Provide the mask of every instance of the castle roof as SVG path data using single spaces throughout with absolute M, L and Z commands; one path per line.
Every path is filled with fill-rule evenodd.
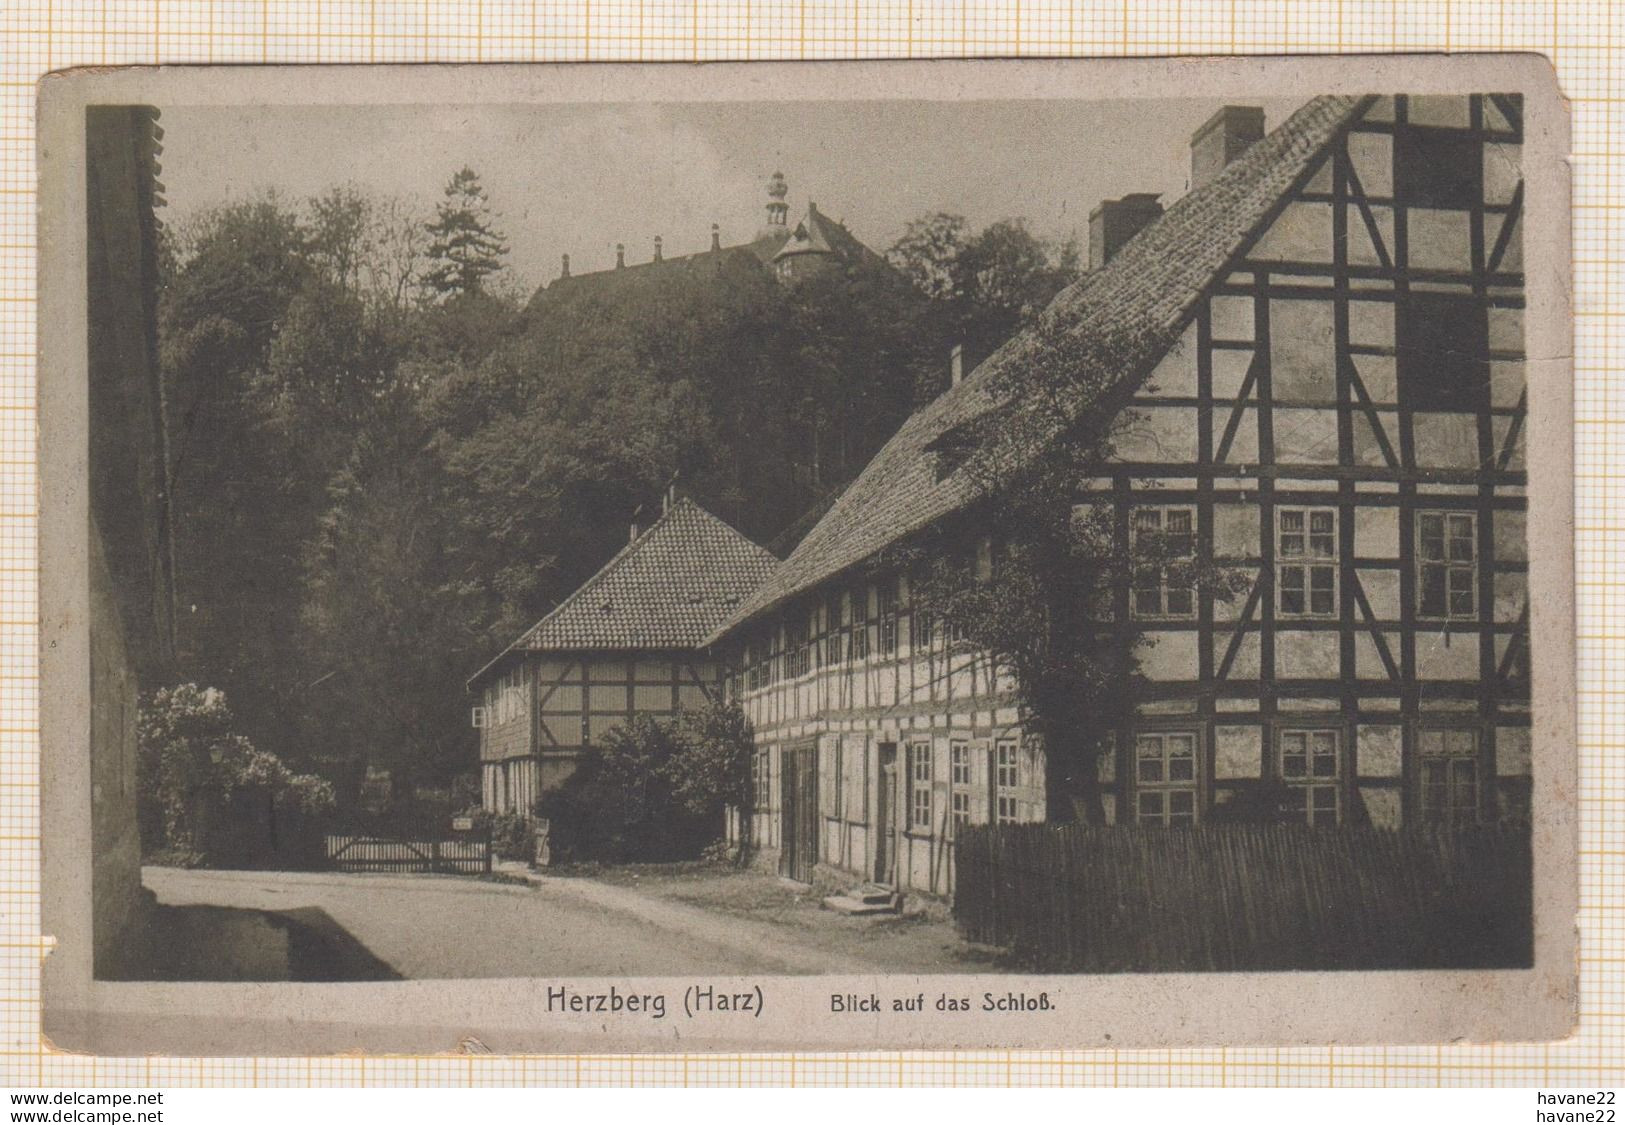
M 694 649 L 772 572 L 776 558 L 692 500 L 684 498 L 671 505 L 660 518 L 623 548 L 596 573 L 469 680 L 471 687 L 514 652 Z
M 1358 97 L 1326 96 L 1312 100 L 1211 179 L 1182 198 L 1125 245 L 1102 269 L 1093 272 L 1059 293 L 1043 315 L 1061 332 L 1082 336 L 1144 325 L 1173 332 L 1185 322 L 1202 293 L 1263 227 L 1284 195 L 1312 172 L 1320 154 L 1364 103 Z M 707 640 L 717 641 L 734 629 L 979 499 L 983 489 L 964 469 L 939 474 L 937 453 L 956 434 L 979 434 L 999 427 L 1001 410 L 1012 405 L 999 391 L 1001 374 L 1020 364 L 1036 345 L 1036 333 L 1030 329 L 1010 339 L 971 374 L 910 417 L 773 574 Z M 1144 354 L 1126 357 L 1121 380 L 1130 385 L 1161 357 L 1147 343 Z

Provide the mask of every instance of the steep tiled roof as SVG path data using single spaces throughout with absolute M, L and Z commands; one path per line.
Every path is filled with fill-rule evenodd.
M 1190 192 L 1121 249 L 1108 265 L 1062 291 L 1045 313 L 1063 331 L 1080 335 L 1142 324 L 1172 330 L 1184 323 L 1198 296 L 1255 234 L 1283 194 L 1311 171 L 1311 163 L 1363 103 L 1358 97 L 1328 96 L 1312 100 L 1202 187 Z M 709 640 L 718 640 L 734 627 L 862 561 L 891 544 L 974 501 L 978 488 L 968 473 L 959 470 L 940 477 L 931 447 L 951 431 L 975 430 L 970 424 L 1000 405 L 995 392 L 999 373 L 1020 362 L 1034 344 L 1033 333 L 1023 333 L 1007 342 L 966 379 L 911 416 L 796 549 Z M 1140 379 L 1159 356 L 1147 353 L 1124 364 L 1123 380 Z
M 617 650 L 696 648 L 770 574 L 777 561 L 772 555 L 686 497 L 672 505 L 662 516 L 471 680 L 476 682 L 505 656 L 516 651 Z

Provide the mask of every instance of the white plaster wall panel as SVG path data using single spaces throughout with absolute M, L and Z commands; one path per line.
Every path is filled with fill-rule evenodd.
M 1466 96 L 1454 95 L 1413 95 L 1407 99 L 1408 117 L 1409 124 L 1456 128 L 1468 128 L 1471 122 L 1469 100 Z
M 1525 435 L 1528 427 L 1523 424 L 1518 424 L 1515 435 L 1513 431 L 1514 419 L 1506 417 L 1494 417 L 1492 421 L 1494 463 L 1500 466 L 1503 453 L 1505 454 L 1505 468 L 1514 471 L 1521 471 L 1525 469 Z
M 1354 171 L 1365 194 L 1369 197 L 1391 197 L 1393 193 L 1393 152 L 1392 139 L 1388 135 L 1373 133 L 1351 133 L 1347 139 L 1347 148 Z
M 1408 249 L 1410 266 L 1414 269 L 1444 270 L 1464 272 L 1471 270 L 1471 215 L 1468 211 L 1422 208 L 1408 208 Z
M 1155 682 L 1194 680 L 1198 678 L 1198 646 L 1199 634 L 1194 631 L 1155 630 L 1146 632 L 1135 654 L 1139 661 L 1141 674 Z
M 1354 300 L 1349 302 L 1348 310 L 1349 340 L 1352 345 L 1374 347 L 1394 347 L 1394 306 L 1391 300 Z
M 1373 238 L 1364 213 L 1357 204 L 1350 204 L 1346 207 L 1348 238 L 1348 259 L 1353 265 L 1374 266 L 1393 261 L 1396 246 L 1394 215 L 1390 206 L 1370 205 L 1371 225 L 1376 227 L 1377 237 Z
M 1496 729 L 1495 755 L 1497 776 L 1506 777 L 1525 777 L 1531 774 L 1531 749 L 1530 728 L 1503 726 Z
M 1439 633 L 1419 633 L 1416 638 L 1416 657 L 1418 678 L 1424 680 L 1475 680 L 1479 678 L 1478 631 L 1453 628 Z
M 1142 393 L 1171 397 L 1193 397 L 1197 394 L 1196 345 L 1196 328 L 1193 321 L 1153 369 L 1144 386 Z
M 1397 559 L 1399 555 L 1399 526 L 1398 509 L 1390 506 L 1365 505 L 1356 508 L 1354 548 L 1357 556 L 1372 559 Z
M 1263 761 L 1263 731 L 1257 726 L 1237 726 L 1222 725 L 1214 727 L 1214 779 L 1256 779 L 1262 775 Z
M 1273 396 L 1276 402 L 1297 401 L 1322 402 L 1336 398 L 1336 367 L 1333 307 L 1329 301 L 1272 299 L 1270 303 L 1270 365 Z
M 1492 407 L 1504 408 L 1517 406 L 1522 399 L 1527 386 L 1526 380 L 1525 365 L 1522 361 L 1510 360 L 1491 360 L 1490 365 L 1490 391 Z
M 1357 573 L 1361 588 L 1374 615 L 1380 622 L 1398 619 L 1401 615 L 1400 592 L 1400 574 L 1396 569 L 1358 568 Z
M 1413 418 L 1415 457 L 1418 467 L 1468 469 L 1477 467 L 1480 463 L 1476 418 L 1470 414 L 1419 412 Z
M 1340 674 L 1340 652 L 1338 634 L 1328 631 L 1312 631 L 1278 627 L 1275 637 L 1275 675 L 1281 679 L 1302 679 L 1337 678 Z
M 1259 632 L 1249 631 L 1243 635 L 1229 672 L 1229 679 L 1236 681 L 1255 679 L 1260 675 L 1261 645 Z M 1219 634 L 1213 640 L 1215 669 L 1219 668 L 1230 643 L 1229 635 Z
M 1338 457 L 1337 413 L 1332 409 L 1278 408 L 1274 412 L 1274 436 L 1276 460 L 1280 463 L 1315 464 L 1335 464 Z
M 1521 157 L 1521 145 L 1513 143 L 1488 143 L 1483 146 L 1482 174 L 1485 203 L 1491 205 L 1505 205 L 1510 203 L 1515 192 L 1522 180 Z
M 1521 573 L 1500 573 L 1495 576 L 1494 585 L 1494 620 L 1503 623 L 1515 622 L 1520 619 L 1528 604 L 1527 577 Z
M 1295 202 L 1287 205 L 1255 245 L 1250 256 L 1256 261 L 1282 261 L 1330 263 L 1332 259 L 1332 210 L 1329 204 Z
M 1351 360 L 1372 403 L 1378 405 L 1395 405 L 1398 397 L 1396 361 L 1393 356 L 1357 355 Z M 1391 441 L 1395 442 L 1397 450 L 1397 429 L 1390 424 L 1386 426 Z
M 1213 339 L 1236 341 L 1250 341 L 1254 339 L 1254 307 L 1252 298 L 1239 296 L 1213 296 L 1210 301 L 1210 332 Z
M 1382 724 L 1362 724 L 1357 728 L 1356 749 L 1356 773 L 1363 778 L 1380 777 L 1387 778 L 1400 777 L 1402 773 L 1403 728 L 1398 725 Z
M 1196 459 L 1197 413 L 1194 408 L 1153 406 L 1141 406 L 1124 414 L 1124 423 L 1115 436 L 1115 456 L 1117 460 L 1135 462 L 1188 462 Z
M 1241 418 L 1223 462 L 1232 465 L 1256 465 L 1259 461 L 1258 426 L 1258 412 L 1254 407 L 1243 408 Z M 1218 442 L 1223 426 L 1228 424 L 1228 414 L 1224 413 L 1215 426 L 1215 456 L 1218 451 Z
M 1216 504 L 1213 514 L 1213 532 L 1214 552 L 1217 557 L 1237 559 L 1258 557 L 1260 545 L 1260 518 L 1258 508 L 1253 503 Z
M 1519 562 L 1527 561 L 1527 517 L 1525 512 L 1496 510 L 1493 515 L 1493 535 L 1495 555 L 1498 561 Z
M 1233 401 L 1239 398 L 1244 387 L 1247 372 L 1253 360 L 1254 352 L 1250 349 L 1227 349 L 1214 349 L 1210 359 L 1210 377 L 1215 401 Z M 1256 387 L 1249 391 L 1248 400 L 1256 399 Z

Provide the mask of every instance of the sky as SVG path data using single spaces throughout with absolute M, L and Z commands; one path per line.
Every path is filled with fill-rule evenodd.
M 163 170 L 169 221 L 270 189 L 297 200 L 346 184 L 405 201 L 428 216 L 448 179 L 465 164 L 479 174 L 510 245 L 509 266 L 525 291 L 556 277 L 565 253 L 577 274 L 613 266 L 616 242 L 625 244 L 629 264 L 649 260 L 658 234 L 668 257 L 703 250 L 717 222 L 725 246 L 749 241 L 765 219 L 766 183 L 775 170 L 785 173 L 792 221 L 812 202 L 882 253 L 914 218 L 937 210 L 962 214 L 975 229 L 1002 218 L 1023 217 L 1040 236 L 1057 239 L 1076 233 L 1086 246 L 1088 212 L 1102 200 L 1140 191 L 1160 192 L 1169 204 L 1188 188 L 1190 136 L 1219 106 L 1209 99 L 1118 101 L 867 101 L 320 107 L 300 106 L 162 107 Z M 1281 123 L 1299 100 L 1264 100 L 1267 129 Z

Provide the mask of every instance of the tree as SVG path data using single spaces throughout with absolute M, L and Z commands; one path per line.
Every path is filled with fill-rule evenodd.
M 580 858 L 654 861 L 693 858 L 722 835 L 725 809 L 750 807 L 750 767 L 753 745 L 749 722 L 736 704 L 716 703 L 664 719 L 636 713 L 624 725 L 614 728 L 591 751 L 563 787 L 542 797 L 537 811 L 552 821 L 554 841 L 564 852 Z
M 1051 311 L 1041 318 L 1017 355 L 989 380 L 993 409 L 945 436 L 941 446 L 954 449 L 976 502 L 961 520 L 946 522 L 887 554 L 881 565 L 907 570 L 918 607 L 942 622 L 956 652 L 983 655 L 1011 682 L 1028 733 L 1044 742 L 1049 820 L 1103 821 L 1098 765 L 1132 703 L 1138 635 L 1114 604 L 1137 571 L 1161 569 L 1170 585 L 1188 585 L 1228 598 L 1244 586 L 1246 574 L 1193 564 L 1184 549 L 1163 536 L 1147 535 L 1123 542 L 1112 497 L 1081 498 L 1078 483 L 1098 475 L 1111 456 L 1113 437 L 1132 421 L 1126 400 L 1143 380 L 1144 356 L 1160 354 L 1174 339 L 1166 329 L 1146 321 L 1112 329 L 1070 324 Z M 961 546 L 968 538 L 980 546 L 967 554 Z
M 484 291 L 488 279 L 503 268 L 501 259 L 508 251 L 505 237 L 495 230 L 493 213 L 477 174 L 466 166 L 453 176 L 444 190 L 444 199 L 437 207 L 436 218 L 427 225 L 429 265 L 424 276 L 424 285 L 432 299 L 443 300 L 474 295 Z
M 333 806 L 333 789 L 323 778 L 292 772 L 275 754 L 255 748 L 250 740 L 235 730 L 233 717 L 222 691 L 186 683 L 157 690 L 144 700 L 138 718 L 138 790 L 143 800 L 143 841 L 149 852 L 162 849 L 187 862 L 208 862 L 235 858 L 230 843 L 243 802 L 253 800 L 290 814 L 313 815 Z
M 750 722 L 737 702 L 716 700 L 702 708 L 680 712 L 675 720 L 680 750 L 671 761 L 670 774 L 674 798 L 692 815 L 717 820 L 727 808 L 742 810 L 754 805 L 750 764 L 756 751 Z
M 967 241 L 967 224 L 963 216 L 944 212 L 936 212 L 911 221 L 906 225 L 904 233 L 887 252 L 888 259 L 921 293 L 934 300 L 951 300 L 961 295 L 958 263 Z
M 1056 243 L 1037 238 L 1021 218 L 1002 219 L 972 234 L 962 216 L 939 212 L 914 220 L 888 252 L 888 259 L 917 290 L 932 299 L 943 320 L 942 331 L 962 345 L 973 364 L 988 356 L 1015 333 L 1032 322 L 1061 289 L 1081 275 L 1079 253 L 1075 238 Z M 940 392 L 942 377 L 938 372 L 931 393 Z

